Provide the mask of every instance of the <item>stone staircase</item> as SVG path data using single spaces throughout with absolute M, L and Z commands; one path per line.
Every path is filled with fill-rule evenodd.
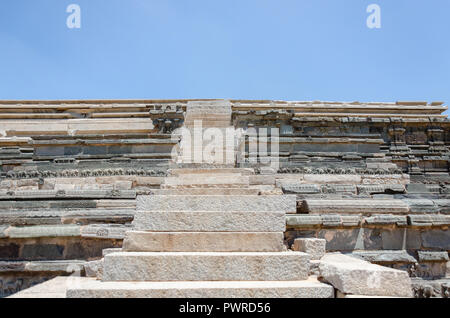
M 67 290 L 67 297 L 261 297 L 334 297 L 333 286 L 322 283 L 309 276 L 310 256 L 302 252 L 288 251 L 284 244 L 285 213 L 296 213 L 296 195 L 254 195 L 248 183 L 249 169 L 219 169 L 175 169 L 163 184 L 160 194 L 137 196 L 137 207 L 132 230 L 127 232 L 121 251 L 105 255 L 101 280 L 84 279 Z

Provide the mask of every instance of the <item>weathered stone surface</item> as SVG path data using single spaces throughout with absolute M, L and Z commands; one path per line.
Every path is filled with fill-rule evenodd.
M 225 232 L 284 232 L 285 228 L 285 214 L 281 212 L 220 212 L 146 212 L 138 211 L 133 221 L 134 229 L 140 231 L 183 231 L 206 232 L 220 231 Z
M 385 267 L 369 263 L 355 258 L 337 253 L 335 254 L 327 254 L 322 258 L 319 266 L 320 270 L 320 274 L 323 279 L 331 284 L 340 291 L 347 294 L 362 295 L 389 296 L 412 297 L 411 281 L 406 272 Z
M 250 185 L 275 185 L 275 177 L 271 175 L 251 175 L 253 176 L 249 176 L 249 181 Z
M 403 199 L 402 201 L 406 203 L 409 207 L 410 212 L 413 213 L 433 213 L 438 212 L 438 208 L 436 204 L 431 200 L 423 199 Z
M 446 226 L 450 225 L 450 215 L 430 214 L 421 214 L 417 215 L 408 215 L 408 222 L 411 226 L 418 227 L 444 226 Z
M 284 180 L 276 183 L 281 185 L 281 187 L 284 193 L 308 194 L 310 194 L 321 193 L 321 189 L 319 185 L 313 184 L 301 184 L 301 183 L 285 181 Z
M 297 238 L 299 239 L 295 239 L 292 248 L 295 251 L 305 252 L 305 253 L 309 254 L 312 260 L 316 260 L 320 259 L 323 255 L 325 255 L 326 240 L 324 239 L 306 238 Z
M 321 283 L 314 279 L 298 281 L 250 281 L 230 282 L 226 281 L 190 282 L 102 282 L 92 279 L 82 278 L 79 284 L 69 288 L 67 291 L 67 298 L 177 298 L 289 298 L 334 298 L 334 291 L 333 287 L 327 284 Z
M 180 196 L 161 196 L 156 195 L 152 196 L 137 196 L 137 211 L 175 211 L 184 212 L 197 211 L 220 212 L 243 211 L 252 211 L 256 212 L 271 211 L 294 213 L 296 212 L 296 195 L 268 196 Z
M 321 229 L 318 233 L 318 237 L 326 240 L 327 242 L 326 247 L 327 251 L 349 251 L 359 248 L 357 244 L 362 244 L 357 240 L 359 239 L 360 229 Z
M 322 200 L 306 199 L 303 206 L 304 206 L 306 212 L 316 214 L 339 213 L 339 214 L 354 213 L 407 213 L 409 210 L 407 205 L 400 200 L 328 200 Z
M 365 217 L 364 220 L 366 224 L 371 225 L 389 225 L 406 226 L 407 224 L 407 217 L 405 216 L 396 215 L 392 215 L 388 214 L 390 215 L 373 215 L 369 217 Z
M 440 251 L 418 251 L 418 257 L 420 262 L 447 262 L 449 259 L 448 252 Z
M 115 192 L 114 195 L 111 191 L 105 190 L 39 190 L 37 191 L 0 191 L 0 199 L 5 200 L 38 199 L 51 199 L 60 198 L 83 199 L 94 199 L 109 198 L 113 197 L 117 199 L 134 199 L 136 196 L 136 190 L 123 191 Z
M 81 236 L 81 227 L 76 225 L 50 225 L 46 226 L 41 226 L 14 227 L 10 228 L 8 233 L 10 238 L 23 238 L 46 237 L 62 237 Z
M 355 251 L 350 254 L 353 256 L 355 256 L 372 263 L 388 264 L 393 263 L 415 263 L 416 259 L 412 256 L 408 254 L 405 250 L 381 250 L 379 251 Z
M 110 254 L 122 251 L 122 248 L 107 248 L 102 250 L 102 255 L 103 257 L 109 254 Z
M 123 244 L 123 251 L 140 252 L 269 252 L 284 251 L 283 236 L 283 232 L 156 232 L 128 231 Z
M 132 228 L 129 226 L 118 224 L 93 224 L 81 227 L 81 236 L 86 237 L 106 239 L 124 239 L 126 231 Z
M 305 183 L 318 184 L 357 184 L 361 183 L 361 179 L 362 180 L 360 175 L 337 175 L 325 174 L 321 175 L 317 174 L 306 174 L 305 173 L 304 178 Z
M 417 278 L 412 278 L 412 284 L 414 292 L 414 296 L 417 298 L 448 298 L 450 293 L 450 279 L 447 278 L 432 280 Z
M 21 291 L 9 296 L 9 298 L 66 298 L 66 291 L 68 287 L 76 284 L 76 279 L 82 279 L 78 277 L 66 276 L 59 276 L 44 282 L 36 285 Z
M 323 226 L 328 227 L 339 227 L 341 224 L 341 219 L 340 215 L 336 214 L 324 214 L 322 215 L 321 215 Z
M 103 270 L 103 259 L 99 259 L 101 260 L 90 261 L 85 263 L 84 266 L 86 277 L 95 277 L 99 279 L 101 279 Z
M 180 189 L 177 188 L 173 189 L 152 189 L 151 192 L 155 195 L 258 195 L 260 192 L 260 190 L 256 188 L 255 189 L 251 188 L 186 188 Z
M 445 230 L 431 229 L 433 230 L 425 231 L 421 232 L 421 235 L 423 247 L 428 248 L 433 248 L 443 250 L 450 250 L 450 231 L 446 230 Z
M 3 238 L 8 236 L 7 229 L 8 231 L 9 225 L 0 225 L 0 238 Z
M 58 261 L 32 261 L 25 264 L 24 271 L 45 272 L 62 272 L 71 273 L 78 272 L 81 276 L 81 271 L 84 267 L 85 261 L 67 260 L 60 260 Z
M 298 228 L 307 227 L 318 226 L 322 225 L 322 219 L 320 215 L 286 215 L 286 223 L 288 227 L 293 228 Z
M 406 187 L 408 193 L 427 193 L 429 192 L 425 184 L 415 183 L 409 183 L 411 184 L 407 184 Z
M 299 252 L 172 252 L 120 252 L 106 255 L 104 259 L 104 266 L 103 281 L 243 281 L 277 281 L 302 280 L 308 278 L 309 268 L 309 255 Z
M 254 169 L 250 168 L 174 168 L 176 169 L 171 169 L 168 171 L 170 175 L 174 176 L 188 174 L 192 175 L 193 174 L 207 174 L 211 175 L 224 174 L 247 175 L 253 175 L 254 173 Z
M 21 258 L 28 260 L 47 260 L 49 259 L 58 260 L 63 258 L 64 254 L 65 246 L 58 244 L 33 244 L 26 244 L 22 247 L 21 254 Z
M 342 226 L 347 227 L 352 227 L 359 226 L 361 222 L 361 217 L 358 215 L 340 215 Z
M 172 188 L 189 188 L 204 187 L 208 188 L 213 187 L 244 187 L 249 185 L 249 176 L 240 176 L 218 175 L 216 176 L 193 174 L 191 175 L 184 175 L 176 177 L 169 177 L 165 178 L 164 184 L 161 185 L 161 188 L 165 189 Z
M 450 199 L 436 199 L 432 201 L 436 204 L 436 205 L 440 213 L 444 213 L 446 214 L 450 213 Z

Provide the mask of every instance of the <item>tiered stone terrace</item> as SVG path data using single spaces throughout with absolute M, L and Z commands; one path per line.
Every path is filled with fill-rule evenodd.
M 82 288 L 68 290 L 71 297 L 96 296 L 156 296 L 334 297 L 332 285 L 341 294 L 381 295 L 379 291 L 357 280 L 358 289 L 346 281 L 346 271 L 356 264 L 341 269 L 332 255 L 316 261 L 302 252 L 287 251 L 308 245 L 293 243 L 297 238 L 325 239 L 326 252 L 340 252 L 383 266 L 381 277 L 394 277 L 404 289 L 408 284 L 401 274 L 384 272 L 390 267 L 408 272 L 416 297 L 448 297 L 449 289 L 450 211 L 449 182 L 449 120 L 442 113 L 447 109 L 441 102 L 353 103 L 321 102 L 170 100 L 148 101 L 0 101 L 0 296 L 5 296 L 56 276 L 74 274 L 102 277 L 103 281 L 87 278 Z M 193 121 L 203 118 L 203 127 L 234 128 L 233 164 L 190 164 L 183 155 L 180 129 L 191 129 Z M 248 130 L 273 127 L 280 128 L 280 136 L 269 136 L 266 142 L 279 141 L 279 168 L 275 169 L 264 163 L 262 157 L 251 163 Z M 214 113 L 191 111 L 209 105 L 225 107 L 214 121 Z M 408 292 L 389 288 L 390 296 L 407 296 Z M 339 273 L 342 281 L 332 280 L 330 272 Z M 379 272 L 380 267 L 368 268 L 367 273 Z

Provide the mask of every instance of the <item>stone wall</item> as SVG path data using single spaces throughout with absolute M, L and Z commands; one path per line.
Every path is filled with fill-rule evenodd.
M 232 100 L 224 102 L 232 109 L 219 120 L 210 119 L 204 127 L 235 127 L 235 168 L 246 169 L 243 177 L 233 182 L 227 192 L 237 194 L 295 194 L 297 198 L 297 213 L 287 215 L 285 238 L 286 245 L 290 247 L 296 237 L 325 238 L 327 250 L 352 254 L 378 264 L 407 270 L 412 277 L 417 277 L 417 295 L 444 295 L 445 276 L 450 274 L 448 258 L 450 247 L 450 184 L 449 169 L 450 121 L 442 114 L 446 107 L 440 102 L 359 103 L 259 101 Z M 176 161 L 181 139 L 178 128 L 191 126 L 196 116 L 185 119 L 186 111 L 194 101 L 184 100 L 134 101 L 0 101 L 0 297 L 58 275 L 70 275 L 79 267 L 84 275 L 84 263 L 102 258 L 102 248 L 118 248 L 135 214 L 135 199 L 138 194 L 208 194 L 207 187 L 223 187 L 224 180 L 205 179 L 180 191 L 175 169 L 188 166 Z M 256 163 L 248 160 L 250 154 L 249 139 L 262 128 L 279 128 L 279 135 L 257 140 L 270 146 L 271 141 L 279 141 L 278 168 L 267 167 L 258 153 Z M 423 287 L 423 279 L 433 279 L 439 287 Z M 203 165 L 191 165 L 195 170 Z M 206 106 L 214 102 L 203 101 Z

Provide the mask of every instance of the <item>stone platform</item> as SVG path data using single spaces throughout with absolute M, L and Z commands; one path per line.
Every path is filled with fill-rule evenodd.
M 440 102 L 351 103 L 224 100 L 143 100 L 133 101 L 0 101 L 0 298 L 55 277 L 79 271 L 82 276 L 98 276 L 98 280 L 82 278 L 80 287 L 71 286 L 66 293 L 71 297 L 163 297 L 196 296 L 247 297 L 321 297 L 344 296 L 412 296 L 408 276 L 412 278 L 415 297 L 448 297 L 450 235 L 449 121 L 443 113 L 447 108 Z M 188 153 L 187 132 L 193 137 L 197 121 L 202 121 L 201 133 L 207 135 L 215 131 L 232 138 L 220 142 L 211 150 L 212 160 L 197 162 L 194 155 L 214 143 L 211 139 L 191 144 L 193 152 Z M 348 274 L 356 265 L 346 257 L 365 262 L 364 270 L 354 277 Z M 363 277 L 382 277 L 380 286 L 369 286 Z M 120 281 L 119 268 L 126 269 L 133 281 Z M 275 141 L 274 166 L 264 161 L 267 157 Z M 329 253 L 342 252 L 346 260 L 330 261 Z M 273 128 L 279 133 L 268 136 L 261 134 Z M 250 141 L 256 141 L 261 149 L 252 147 Z M 157 281 L 161 279 L 185 279 L 181 281 Z M 49 294 L 61 295 L 61 288 Z M 300 239 L 314 240 L 301 245 Z M 29 290 L 40 290 L 38 285 Z

